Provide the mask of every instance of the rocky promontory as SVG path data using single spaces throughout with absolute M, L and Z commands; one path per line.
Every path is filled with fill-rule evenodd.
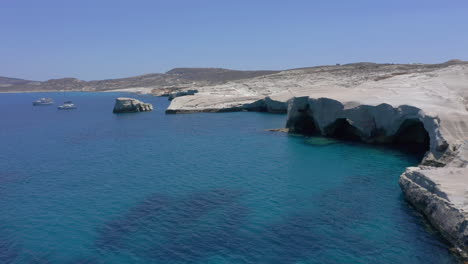
M 409 168 L 400 176 L 400 186 L 408 202 L 425 215 L 433 225 L 463 255 L 468 252 L 467 206 L 468 200 L 468 63 L 456 59 L 440 64 L 387 64 L 361 63 L 296 69 L 254 78 L 229 82 L 225 84 L 197 88 L 200 92 L 190 97 L 176 97 L 165 112 L 170 113 L 243 111 L 258 111 L 284 113 L 288 114 L 286 126 L 291 133 L 312 134 L 377 144 L 386 144 L 410 146 L 425 154 L 419 168 Z
M 115 104 L 113 111 L 113 113 L 125 113 L 136 112 L 151 111 L 154 109 L 153 108 L 152 104 L 142 102 L 136 99 L 132 98 L 129 98 L 121 97 L 116 99 Z

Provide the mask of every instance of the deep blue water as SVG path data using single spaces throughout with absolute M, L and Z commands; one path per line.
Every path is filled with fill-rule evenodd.
M 284 127 L 285 116 L 259 113 L 232 113 L 164 115 L 168 102 L 165 98 L 138 96 L 157 107 L 154 112 L 112 115 L 114 99 L 123 94 L 111 93 L 52 93 L 48 94 L 0 94 L 0 263 L 286 263 L 455 263 L 446 245 L 404 201 L 397 182 L 405 167 L 417 164 L 419 159 L 396 150 L 268 132 L 263 129 Z M 44 96 L 56 98 L 56 106 L 32 107 L 31 101 Z M 79 107 L 73 111 L 58 111 L 57 102 L 72 99 Z

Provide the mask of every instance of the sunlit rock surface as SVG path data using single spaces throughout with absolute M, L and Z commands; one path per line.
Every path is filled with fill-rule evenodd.
M 417 209 L 421 211 L 434 226 L 436 226 L 443 236 L 455 246 L 459 252 L 467 258 L 466 252 L 468 252 L 468 205 L 466 184 L 468 181 L 468 168 L 456 168 L 446 167 L 444 168 L 407 168 L 406 172 L 401 175 L 399 183 L 407 198 Z
M 195 95 L 193 94 L 198 93 L 198 90 L 194 89 L 189 89 L 189 90 L 178 92 L 171 93 L 168 95 L 168 99 L 171 100 L 172 100 L 177 97 L 185 96 L 190 95 Z
M 130 98 L 121 97 L 116 99 L 115 105 L 113 111 L 113 113 L 121 113 L 136 112 L 151 111 L 154 109 L 153 108 L 152 104 L 146 103 L 144 103 L 136 99 Z
M 467 143 L 468 137 L 468 63 L 454 60 L 441 64 L 430 65 L 418 64 L 384 64 L 362 63 L 339 66 L 327 66 L 290 70 L 255 78 L 230 82 L 225 84 L 198 88 L 199 92 L 193 96 L 174 98 L 166 113 L 245 111 L 288 112 L 287 127 L 292 132 L 308 134 L 317 134 L 351 140 L 359 140 L 370 143 L 381 143 L 413 145 L 426 152 L 422 161 L 423 167 L 417 170 L 418 177 L 427 181 L 413 180 L 415 172 L 410 170 L 401 176 L 400 184 L 407 200 L 427 216 L 435 227 L 461 251 L 466 251 L 466 206 L 468 199 L 468 151 Z M 425 181 L 434 183 L 437 188 L 427 187 Z M 441 193 L 457 195 L 441 195 Z

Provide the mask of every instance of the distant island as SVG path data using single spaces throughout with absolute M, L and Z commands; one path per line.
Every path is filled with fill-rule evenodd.
M 160 91 L 169 93 L 178 91 L 185 88 L 221 84 L 230 81 L 251 78 L 279 72 L 277 71 L 241 71 L 216 68 L 176 68 L 164 73 L 154 73 L 125 78 L 101 80 L 89 81 L 85 81 L 74 78 L 51 79 L 44 82 L 5 77 L 0 77 L 0 92 L 42 92 L 65 91 L 90 91 L 94 92 L 134 88 L 143 88 L 150 91 L 154 89 Z

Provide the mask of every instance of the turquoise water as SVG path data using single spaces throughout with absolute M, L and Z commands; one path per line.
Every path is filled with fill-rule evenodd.
M 405 167 L 418 164 L 417 158 L 394 150 L 333 141 L 308 139 L 264 130 L 284 126 L 286 116 L 258 113 L 235 113 L 164 115 L 168 102 L 165 98 L 139 96 L 156 107 L 156 111 L 136 114 L 112 114 L 114 99 L 123 94 L 111 93 L 53 93 L 49 94 L 0 94 L 1 129 L 0 134 L 0 263 L 302 263 L 456 263 L 445 244 L 404 201 L 397 182 Z M 58 111 L 55 106 L 32 107 L 31 102 L 42 96 L 53 97 L 58 101 L 73 100 L 79 107 L 73 111 Z

